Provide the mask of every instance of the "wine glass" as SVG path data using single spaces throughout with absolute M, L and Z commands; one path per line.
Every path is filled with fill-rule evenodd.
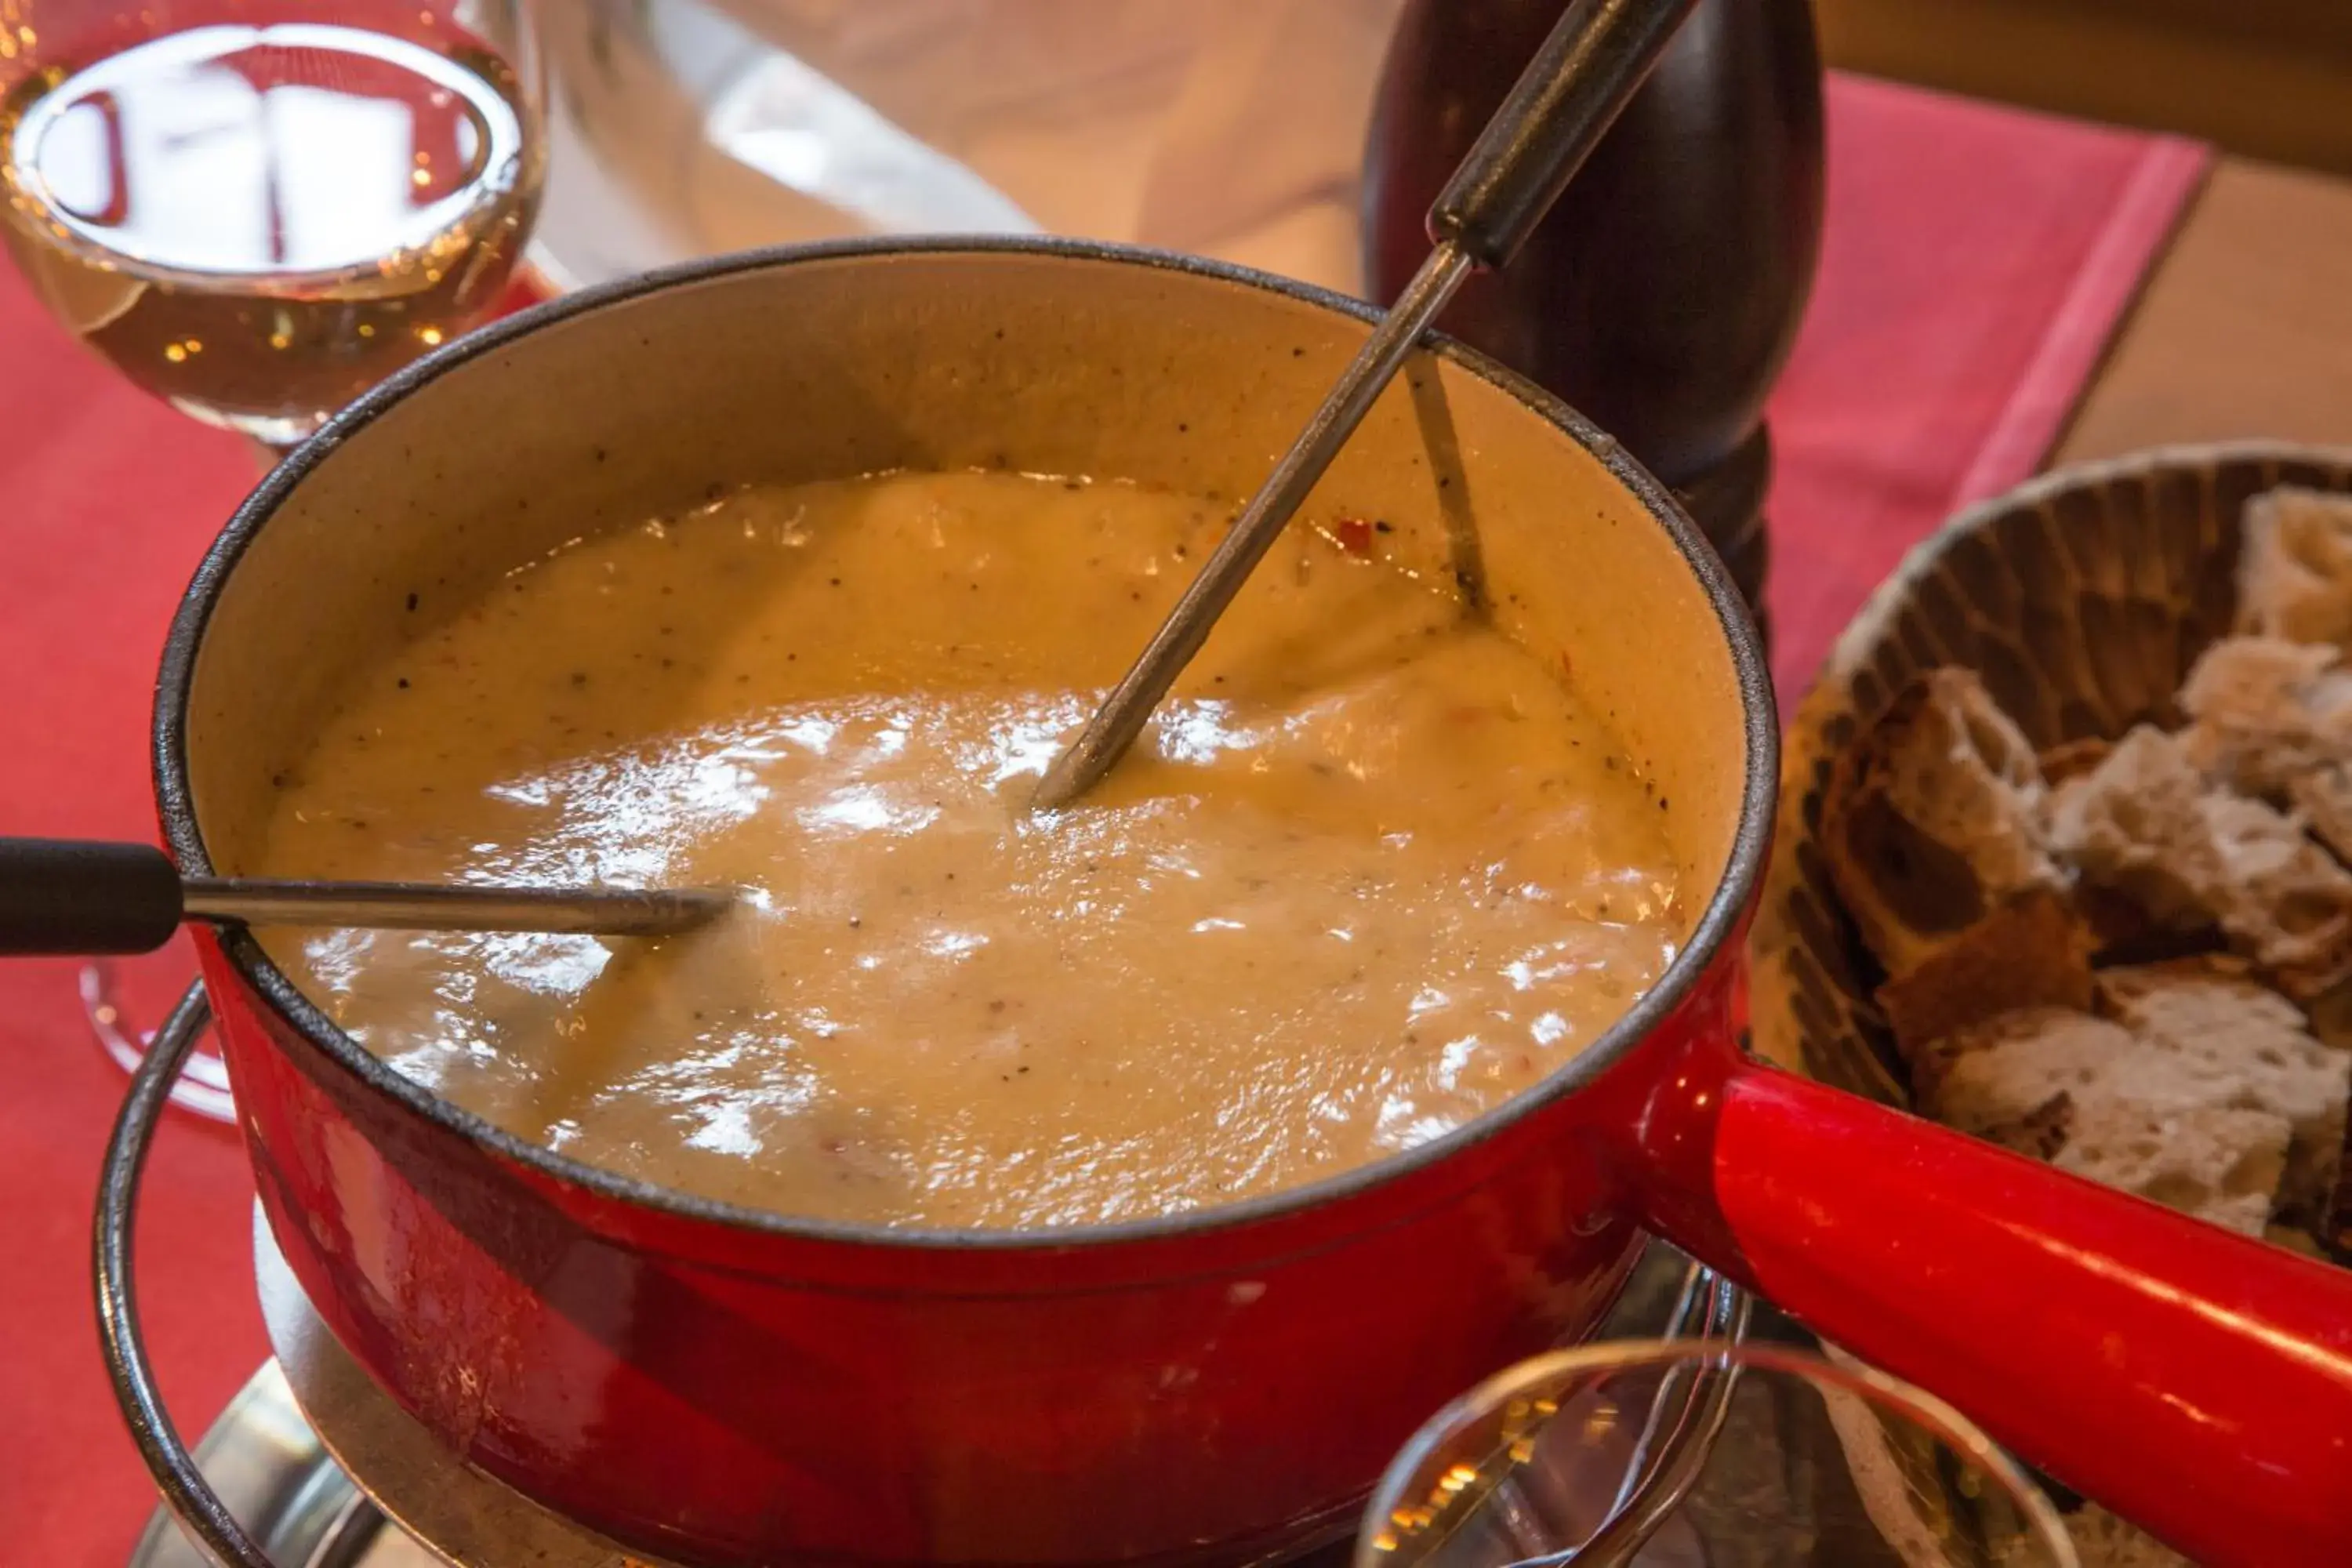
M 498 312 L 535 217 L 544 173 L 543 80 L 529 0 L 0 0 L 0 241 L 47 311 L 131 381 L 196 420 L 248 437 L 272 462 L 375 382 Z M 86 1011 L 110 1056 L 134 1066 L 146 1037 L 130 1019 L 157 1016 L 158 960 L 89 965 L 81 977 Z M 226 1080 L 216 1059 L 198 1057 L 174 1095 L 187 1108 L 226 1119 Z M 184 938 L 171 951 L 175 992 L 188 973 Z
M 1815 1563 L 1847 1568 L 2079 1568 L 2069 1537 L 2052 1505 L 1988 1437 L 1941 1400 L 1869 1368 L 1782 1345 L 1682 1340 L 1601 1342 L 1528 1360 L 1480 1384 L 1429 1421 L 1392 1462 L 1369 1503 L 1354 1553 L 1354 1568 L 1750 1568 Z

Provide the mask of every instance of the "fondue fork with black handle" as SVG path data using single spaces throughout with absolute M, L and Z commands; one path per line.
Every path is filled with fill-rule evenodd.
M 732 906 L 736 894 L 720 889 L 636 889 L 564 886 L 458 885 L 183 876 L 161 850 L 139 844 L 0 837 L 0 956 L 129 954 L 161 948 L 185 921 L 258 925 L 565 933 L 647 937 L 675 934 L 706 924 Z
M 1084 729 L 1050 765 L 1032 798 L 1035 809 L 1070 805 L 1123 757 L 1246 579 L 1463 281 L 1475 272 L 1502 268 L 1517 253 L 1640 86 L 1696 0 L 1587 0 L 1568 9 L 1430 208 L 1427 224 L 1433 248 L 1219 543 L 1161 626 Z

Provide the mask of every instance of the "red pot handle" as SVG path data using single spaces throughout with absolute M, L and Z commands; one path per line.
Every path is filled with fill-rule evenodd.
M 1810 1080 L 1748 1061 L 1724 1077 L 1685 1073 L 1680 1108 L 1654 1107 L 1641 1133 L 1656 1191 L 1652 1224 L 1696 1255 L 1761 1292 L 1836 1343 L 1952 1401 L 2021 1457 L 2214 1568 L 2352 1563 L 2352 1274 L 2247 1239 Z

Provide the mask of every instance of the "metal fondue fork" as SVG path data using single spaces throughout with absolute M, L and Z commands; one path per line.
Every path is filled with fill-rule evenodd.
M 734 890 L 713 889 L 656 889 L 329 881 L 182 876 L 162 851 L 144 845 L 0 837 L 0 955 L 148 952 L 163 945 L 186 919 L 227 923 L 652 936 L 678 933 L 709 922 L 737 901 Z
M 1428 226 L 1435 247 L 1203 565 L 1169 616 L 1083 731 L 1047 770 L 1031 801 L 1037 810 L 1066 806 L 1095 784 L 1123 756 L 1242 585 L 1423 334 L 1469 273 L 1507 264 L 1612 122 L 1692 6 L 1694 0 L 1579 0 L 1569 8 L 1431 207 Z

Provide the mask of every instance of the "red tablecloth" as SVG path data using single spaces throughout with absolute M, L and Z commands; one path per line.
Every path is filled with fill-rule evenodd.
M 1829 225 L 1821 279 L 1803 341 L 1773 413 L 1781 464 L 1774 495 L 1778 661 L 1785 691 L 1806 671 L 1870 585 L 1957 501 L 2005 486 L 2038 462 L 2204 163 L 2189 144 L 2037 119 L 1860 81 L 1838 80 L 1832 90 Z M 0 278 L 0 832 L 121 837 L 150 831 L 145 741 L 149 682 L 169 611 L 203 547 L 253 477 L 246 449 L 134 394 L 68 342 L 9 277 Z M 88 1280 L 88 1227 L 99 1157 L 123 1082 L 89 1041 L 66 963 L 22 962 L 0 970 L 0 1562 L 62 1568 L 112 1568 L 122 1562 L 152 1498 L 101 1379 Z M 234 1133 L 177 1115 L 162 1135 L 151 1171 L 140 1252 L 147 1326 L 167 1398 L 193 1438 L 267 1353 L 250 1289 L 248 1181 Z

